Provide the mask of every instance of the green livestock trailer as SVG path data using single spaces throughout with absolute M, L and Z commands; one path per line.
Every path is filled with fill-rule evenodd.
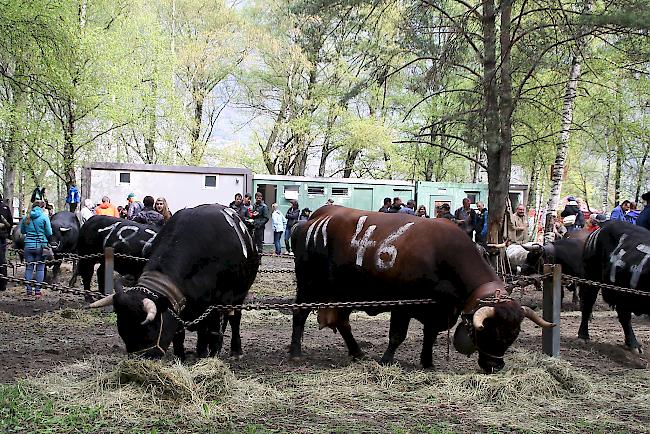
M 253 174 L 253 190 L 261 192 L 270 210 L 272 204 L 277 203 L 284 215 L 290 206 L 289 200 L 294 199 L 298 201 L 300 209 L 308 208 L 313 211 L 324 205 L 331 198 L 335 204 L 363 210 L 377 210 L 382 206 L 384 197 L 399 197 L 405 202 L 410 199 L 416 199 L 418 205 L 425 205 L 429 214 L 434 217 L 435 206 L 448 203 L 452 211 L 461 206 L 463 198 L 470 198 L 473 208 L 478 201 L 483 201 L 488 207 L 488 185 L 483 183 L 459 183 L 443 182 L 384 180 L 345 178 L 325 178 L 294 176 Z M 525 203 L 527 196 L 527 185 L 510 185 L 510 198 L 513 209 L 520 203 Z M 273 237 L 272 225 L 268 223 L 265 234 L 265 243 L 272 243 Z

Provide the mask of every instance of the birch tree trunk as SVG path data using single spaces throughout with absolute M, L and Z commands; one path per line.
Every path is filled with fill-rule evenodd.
M 579 28 L 576 37 L 576 49 L 573 55 L 567 86 L 565 91 L 563 107 L 560 140 L 557 145 L 556 152 L 556 156 L 553 167 L 551 181 L 551 187 L 547 210 L 545 226 L 544 243 L 548 243 L 554 239 L 554 228 L 557 217 L 557 210 L 560 199 L 564 172 L 568 151 L 568 147 L 575 103 L 578 81 L 580 77 L 582 60 L 581 55 L 584 45 L 583 28 Z M 592 0 L 585 0 L 583 6 L 582 15 L 586 15 L 592 9 Z
M 605 182 L 603 196 L 602 208 L 604 212 L 607 212 L 609 205 L 609 189 L 610 185 L 611 163 L 612 162 L 611 155 L 611 151 L 609 147 L 609 132 L 606 128 L 605 133 L 606 163 Z

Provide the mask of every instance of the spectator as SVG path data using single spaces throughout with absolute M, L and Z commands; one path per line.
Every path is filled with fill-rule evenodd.
M 590 218 L 586 221 L 585 226 L 585 227 L 590 233 L 601 227 L 603 223 L 607 220 L 606 216 L 603 214 L 595 214 L 595 213 L 590 215 Z
M 429 218 L 429 216 L 427 213 L 426 207 L 424 205 L 420 205 L 418 208 L 416 215 L 419 217 L 424 218 Z
M 255 193 L 255 204 L 253 205 L 252 214 L 254 230 L 254 243 L 257 248 L 259 254 L 263 253 L 264 233 L 265 226 L 269 220 L 269 213 L 267 205 L 263 201 L 263 194 L 259 191 Z
M 580 209 L 576 200 L 573 196 L 570 196 L 566 205 L 564 209 L 561 213 L 561 217 L 566 218 L 570 218 L 566 221 L 565 226 L 569 232 L 575 231 L 579 230 L 583 228 L 585 224 L 585 219 L 583 214 Z
M 45 208 L 47 211 L 49 217 L 51 218 L 56 212 L 53 204 L 51 204 L 46 201 L 45 202 Z
M 13 225 L 13 220 L 12 211 L 0 194 L 0 272 L 3 276 L 7 276 L 6 255 L 7 239 L 10 238 Z M 0 279 L 0 291 L 6 290 L 6 285 L 7 281 L 3 279 Z
M 486 244 L 488 225 L 488 210 L 482 201 L 476 203 L 477 208 L 476 213 L 476 218 L 474 227 L 475 233 L 475 242 L 481 244 Z
M 625 221 L 626 221 L 632 224 L 636 224 L 638 218 L 640 214 L 641 213 L 637 210 L 637 206 L 636 202 L 630 202 L 629 205 L 629 209 L 627 213 L 625 215 Z
M 93 208 L 93 204 L 92 200 L 88 199 L 84 199 L 84 205 L 81 207 L 78 218 L 81 225 L 82 225 L 89 219 L 94 215 Z
M 167 222 L 172 217 L 172 213 L 169 209 L 168 203 L 164 197 L 160 197 L 156 200 L 154 208 L 156 212 L 160 213 L 163 217 L 163 224 Z
M 140 223 L 154 225 L 158 226 L 162 226 L 165 222 L 161 213 L 157 212 L 154 208 L 155 199 L 151 196 L 145 196 L 143 200 L 144 208 L 136 215 L 130 220 Z
M 274 239 L 275 255 L 281 255 L 281 241 L 285 228 L 287 224 L 287 220 L 281 212 L 277 203 L 273 203 L 272 206 L 272 217 L 271 215 L 273 229 L 274 233 Z
M 230 208 L 236 211 L 239 211 L 239 209 L 243 203 L 243 197 L 241 193 L 236 193 L 234 197 L 234 199 L 229 205 Z
M 76 186 L 74 184 L 69 188 L 68 193 L 66 198 L 66 202 L 69 206 L 69 211 L 72 212 L 76 212 L 77 207 L 80 202 L 80 196 L 79 191 Z
M 455 221 L 454 216 L 451 214 L 450 209 L 450 205 L 447 203 L 443 203 L 440 207 L 440 218 L 442 218 L 447 219 L 451 221 Z
M 306 221 L 308 220 L 310 216 L 312 211 L 308 208 L 304 208 L 301 212 L 299 219 L 299 221 Z
M 104 215 L 116 217 L 121 217 L 115 206 L 111 204 L 109 196 L 104 196 L 100 205 L 95 208 L 95 215 Z
M 610 220 L 617 220 L 624 221 L 625 219 L 625 215 L 628 211 L 630 208 L 630 201 L 628 200 L 624 200 L 621 204 L 615 207 L 612 211 L 610 218 Z
M 253 211 L 251 203 L 252 199 L 252 195 L 250 193 L 246 193 L 243 198 L 242 202 L 242 206 L 240 207 L 238 212 L 240 216 L 246 225 L 252 237 L 254 236 L 254 228 L 252 216 L 252 211 Z
M 461 229 L 471 238 L 473 237 L 474 228 L 476 224 L 476 212 L 471 207 L 471 202 L 469 198 L 464 198 L 462 201 L 462 207 L 458 208 L 454 213 L 454 217 L 458 222 Z
M 325 204 L 326 205 L 334 205 L 334 200 L 332 198 L 328 198 L 328 199 Z
M 286 225 L 285 240 L 285 245 L 288 255 L 294 255 L 290 244 L 291 240 L 290 241 L 291 231 L 294 225 L 298 223 L 300 216 L 300 212 L 299 205 L 297 201 L 293 199 L 289 201 L 291 205 L 285 216 L 287 221 Z
M 525 208 L 523 204 L 519 204 L 514 214 L 512 214 L 510 221 L 509 238 L 513 243 L 522 244 L 528 241 L 528 219 Z
M 567 233 L 567 229 L 560 221 L 556 221 L 554 225 L 554 231 L 553 229 L 554 235 L 554 240 L 558 240 L 564 237 Z
M 408 201 L 407 200 L 407 204 L 399 210 L 399 213 L 403 213 L 411 215 L 416 215 L 415 211 L 416 201 L 412 199 Z
M 131 220 L 142 211 L 143 205 L 141 202 L 137 201 L 136 197 L 134 193 L 130 193 L 127 197 L 127 219 Z
M 380 212 L 387 213 L 391 207 L 392 203 L 392 201 L 389 197 L 385 197 L 383 201 L 383 206 L 377 211 Z
M 402 206 L 402 202 L 400 198 L 399 197 L 395 197 L 392 204 L 388 210 L 387 212 L 390 213 L 397 213 L 401 210 Z
M 25 280 L 37 280 L 37 285 L 26 284 L 26 292 L 28 296 L 32 296 L 32 291 L 37 298 L 41 297 L 40 283 L 44 278 L 45 265 L 43 261 L 43 248 L 48 245 L 48 240 L 52 235 L 52 230 L 49 217 L 43 209 L 46 203 L 42 200 L 35 200 L 29 213 L 23 219 L 21 223 L 21 233 L 25 235 L 25 241 L 24 256 L 26 264 L 25 271 Z
M 641 197 L 646 203 L 643 209 L 639 215 L 636 221 L 637 226 L 643 227 L 650 230 L 650 190 L 649 192 L 644 193 Z
M 34 203 L 37 200 L 42 200 L 46 202 L 47 202 L 45 187 L 36 187 L 33 191 L 31 197 L 30 203 Z

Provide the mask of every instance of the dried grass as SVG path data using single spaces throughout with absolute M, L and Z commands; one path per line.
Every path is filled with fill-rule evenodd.
M 129 424 L 144 426 L 155 420 L 179 420 L 185 425 L 200 426 L 207 424 L 229 422 L 233 416 L 241 417 L 279 403 L 283 398 L 279 392 L 250 379 L 238 379 L 223 362 L 215 358 L 202 360 L 191 366 L 175 363 L 134 359 L 121 359 L 102 357 L 95 357 L 85 361 L 62 367 L 52 374 L 39 378 L 27 380 L 23 385 L 33 392 L 45 394 L 55 399 L 58 406 L 63 409 L 74 406 L 101 408 L 102 417 L 113 419 L 123 427 Z

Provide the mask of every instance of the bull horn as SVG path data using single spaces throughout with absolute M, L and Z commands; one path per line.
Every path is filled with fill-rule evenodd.
M 60 232 L 66 232 L 71 230 L 71 228 L 69 227 L 62 227 L 58 230 L 60 230 Z
M 154 302 L 148 298 L 144 298 L 146 299 L 143 299 L 143 307 L 145 311 L 147 314 L 145 320 L 140 324 L 144 325 L 152 321 L 155 317 L 157 313 L 157 308 Z
M 495 308 L 491 306 L 484 306 L 476 311 L 473 317 L 473 325 L 476 330 L 483 330 L 484 326 L 484 321 L 488 318 L 495 316 Z
M 543 328 L 551 328 L 557 325 L 554 323 L 547 322 L 534 311 L 526 306 L 522 306 L 522 309 L 524 316 Z
M 113 300 L 114 294 L 111 294 L 107 296 L 97 301 L 96 301 L 89 305 L 90 308 L 98 308 L 108 306 L 112 304 Z
M 535 243 L 535 244 L 529 246 L 525 245 L 521 245 L 526 251 L 533 252 L 538 252 L 542 250 L 543 250 L 543 246 L 539 244 Z

